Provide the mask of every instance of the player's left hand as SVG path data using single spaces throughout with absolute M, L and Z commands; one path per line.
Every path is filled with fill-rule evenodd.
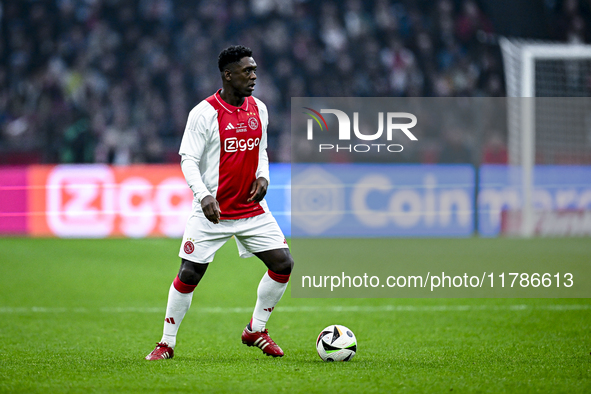
M 254 181 L 251 187 L 250 194 L 250 198 L 246 201 L 250 202 L 254 201 L 259 202 L 263 199 L 266 194 L 268 186 L 268 181 L 264 177 L 260 177 Z

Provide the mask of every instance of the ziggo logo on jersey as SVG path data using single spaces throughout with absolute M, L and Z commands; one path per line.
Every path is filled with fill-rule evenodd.
M 257 146 L 260 144 L 260 138 L 239 139 L 236 137 L 233 137 L 224 139 L 224 151 L 231 153 L 239 151 L 253 150 Z

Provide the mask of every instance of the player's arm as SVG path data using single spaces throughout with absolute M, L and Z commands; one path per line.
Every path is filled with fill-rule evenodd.
M 202 210 L 206 218 L 212 222 L 217 224 L 219 221 L 221 212 L 219 208 L 219 203 L 211 194 L 203 182 L 199 168 L 200 158 L 187 155 L 182 155 L 181 163 L 181 167 L 186 180 L 194 195 L 197 200 L 201 204 Z
M 260 202 L 265 196 L 270 182 L 269 171 L 269 162 L 267 152 L 267 137 L 268 115 L 267 108 L 261 101 L 257 99 L 257 104 L 259 107 L 259 113 L 262 125 L 262 130 L 261 141 L 259 145 L 259 159 L 256 174 L 256 179 L 251 186 L 249 202 L 253 201 Z
M 268 186 L 268 182 L 266 178 L 262 177 L 258 177 L 253 183 L 251 187 L 249 200 L 248 198 L 248 202 L 254 201 L 259 202 L 263 199 L 266 194 Z
M 219 223 L 220 215 L 219 204 L 207 188 L 203 181 L 199 167 L 203 155 L 207 145 L 208 133 L 211 127 L 203 113 L 203 109 L 198 106 L 191 111 L 189 116 L 179 152 L 181 156 L 181 166 L 184 176 L 196 199 L 201 205 L 203 212 L 207 219 L 214 223 Z
M 208 195 L 201 200 L 201 204 L 202 208 L 204 214 L 208 220 L 215 224 L 219 223 L 221 211 L 220 210 L 218 201 L 211 195 Z
M 259 163 L 256 175 L 257 179 L 253 183 L 251 187 L 250 193 L 250 197 L 248 200 L 248 202 L 254 201 L 259 202 L 263 199 L 266 194 L 269 183 L 269 167 L 268 158 L 266 150 L 266 133 L 264 133 L 259 148 Z M 263 148 L 263 138 L 265 141 L 265 148 Z

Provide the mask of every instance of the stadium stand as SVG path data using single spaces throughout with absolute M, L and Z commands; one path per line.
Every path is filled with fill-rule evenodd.
M 507 27 L 489 17 L 490 2 L 469 0 L 409 1 L 378 0 L 374 1 L 238 0 L 135 0 L 65 0 L 43 1 L 1 1 L 0 80 L 0 164 L 63 163 L 109 163 L 116 164 L 174 162 L 189 109 L 218 88 L 219 83 L 215 60 L 221 48 L 237 42 L 253 48 L 260 70 L 256 93 L 270 108 L 269 153 L 273 161 L 290 161 L 290 96 L 419 96 L 436 97 L 459 96 L 505 96 L 502 63 L 495 33 Z M 589 42 L 589 6 L 586 2 L 549 0 L 542 2 L 547 21 L 539 35 L 564 41 Z M 443 150 L 445 135 L 434 133 L 416 157 L 416 162 L 455 162 L 469 160 L 469 150 L 482 149 L 476 146 L 461 147 L 462 157 L 451 157 Z M 483 139 L 502 151 L 502 135 L 496 133 Z M 503 162 L 507 156 L 486 154 L 475 156 Z

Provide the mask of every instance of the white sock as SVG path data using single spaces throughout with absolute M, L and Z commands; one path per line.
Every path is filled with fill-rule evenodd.
M 174 348 L 176 344 L 176 337 L 181 323 L 191 304 L 194 286 L 184 285 L 177 277 L 171 286 L 169 292 L 163 334 L 161 342 L 167 342 L 170 347 Z M 187 288 L 181 288 L 181 290 L 188 290 L 188 287 L 192 287 L 191 292 L 181 292 L 174 286 L 179 282 Z
M 251 327 L 252 331 L 263 331 L 270 316 L 274 308 L 277 304 L 286 290 L 288 283 L 289 275 L 282 275 L 267 271 L 264 275 L 259 284 L 257 292 L 257 300 L 251 322 Z

